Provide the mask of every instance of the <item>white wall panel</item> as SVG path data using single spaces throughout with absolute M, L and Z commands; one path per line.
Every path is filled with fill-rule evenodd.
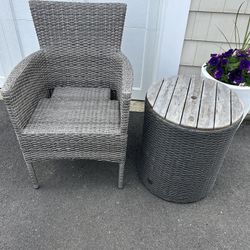
M 147 24 L 148 8 L 149 0 L 127 0 L 123 1 L 117 1 L 119 2 L 123 2 L 127 3 L 127 12 L 126 21 L 125 25 L 128 27 L 139 28 L 147 28 Z
M 14 66 L 21 60 L 23 55 L 22 46 L 20 45 L 20 41 L 16 28 L 16 24 L 12 17 L 13 7 L 10 0 L 1 0 L 0 17 L 0 45 L 1 59 L 1 70 L 4 74 L 5 78 L 11 71 Z M 0 80 L 0 88 L 3 84 L 3 81 Z M 1 79 L 4 77 L 0 75 Z
M 159 30 L 160 19 L 162 14 L 161 5 L 162 0 L 150 0 L 148 6 L 147 26 L 147 29 L 150 30 Z
M 155 79 L 156 69 L 155 65 L 156 66 L 155 62 L 157 58 L 157 56 L 156 52 L 158 47 L 158 43 L 159 31 L 155 30 L 152 30 L 147 32 L 145 41 L 146 41 L 144 49 L 145 53 L 144 52 L 144 57 L 143 64 L 144 62 L 143 69 L 143 73 L 142 86 L 146 92 L 147 89 L 152 83 Z
M 17 25 L 20 35 L 21 42 L 22 44 L 24 56 L 26 56 L 30 54 L 35 51 L 39 50 L 39 45 L 33 22 L 34 21 L 28 20 L 17 20 Z
M 125 25 L 128 27 L 131 27 L 136 28 L 134 27 L 140 28 L 138 27 L 145 28 L 146 26 L 147 17 L 148 11 L 148 7 L 149 1 L 153 1 L 151 0 L 88 0 L 88 2 L 100 2 L 98 3 L 114 2 L 127 3 L 127 10 L 126 21 Z
M 4 69 L 2 65 L 2 63 L 0 60 L 0 79 L 1 77 L 4 78 L 5 74 Z M 2 53 L 0 51 L 0 59 L 2 57 Z
M 5 71 L 3 65 L 4 62 L 1 60 L 0 61 L 0 89 L 3 84 L 5 80 L 5 74 L 6 76 Z M 0 50 L 0 58 L 3 58 L 3 54 Z M 1 45 L 0 43 L 0 47 L 1 49 Z
M 6 39 L 2 25 L 2 21 L 0 24 L 0 39 L 1 57 L 1 64 L 2 72 L 4 72 L 4 76 L 7 76 L 10 72 L 13 66 L 14 66 L 10 56 L 10 50 L 6 41 Z
M 146 31 L 143 29 L 129 28 L 125 28 L 124 33 L 122 45 L 122 50 L 129 59 L 130 60 L 133 67 L 135 77 L 134 80 L 134 87 L 140 88 L 142 79 L 143 61 L 144 57 L 145 37 Z
M 177 74 L 181 58 L 181 54 L 183 45 L 183 40 L 184 40 L 190 6 L 190 0 L 182 1 L 182 5 L 177 1 L 168 1 L 166 5 L 162 9 L 166 8 L 162 17 L 161 21 L 162 25 L 160 31 L 160 45 L 159 47 L 160 53 L 158 54 L 159 58 L 159 63 L 158 70 L 156 76 L 160 79 L 164 77 L 169 77 Z
M 15 14 L 16 19 L 31 20 L 32 20 L 32 18 L 29 7 L 28 0 L 12 0 Z

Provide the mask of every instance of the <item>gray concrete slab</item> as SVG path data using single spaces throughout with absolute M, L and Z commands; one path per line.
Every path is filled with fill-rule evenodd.
M 250 125 L 242 126 L 236 135 L 214 189 L 206 199 L 196 203 L 183 205 L 170 203 L 157 198 L 147 191 L 137 178 L 135 167 L 136 157 L 140 144 L 143 119 L 143 113 L 131 113 L 127 161 L 126 185 L 122 191 L 116 188 L 118 169 L 117 164 L 103 163 L 91 161 L 53 161 L 40 163 L 35 165 L 41 186 L 39 190 L 32 189 L 15 135 L 9 121 L 4 105 L 0 101 L 0 249 L 33 249 L 131 249 L 152 249 L 195 250 L 226 249 L 245 250 L 250 249 L 250 131 Z

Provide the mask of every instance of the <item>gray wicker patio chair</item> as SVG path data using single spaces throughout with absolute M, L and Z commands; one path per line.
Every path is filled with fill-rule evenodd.
M 41 49 L 27 57 L 15 67 L 9 76 L 2 90 L 4 100 L 6 104 L 10 118 L 19 141 L 20 145 L 34 188 L 39 187 L 32 162 L 50 159 L 92 159 L 100 161 L 107 161 L 119 163 L 118 187 L 123 188 L 124 167 L 125 163 L 130 100 L 133 75 L 130 63 L 121 52 L 121 42 L 126 11 L 126 5 L 118 3 L 88 3 L 39 1 L 31 0 L 30 6 Z

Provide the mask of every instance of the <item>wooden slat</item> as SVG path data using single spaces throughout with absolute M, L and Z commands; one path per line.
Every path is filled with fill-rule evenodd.
M 232 105 L 231 107 L 232 111 L 231 109 L 232 115 L 232 124 L 236 122 L 240 119 L 242 118 L 243 112 L 243 107 L 241 102 L 238 97 L 236 93 L 232 92 L 231 93 L 231 105 Z
M 179 124 L 180 124 L 184 107 L 185 101 L 186 101 L 187 93 L 189 86 L 190 81 L 190 77 L 180 76 L 178 79 L 172 98 L 170 102 L 168 110 L 166 115 L 166 119 L 174 123 Z
M 217 87 L 216 107 L 215 116 L 215 120 L 214 129 L 222 128 L 230 126 L 231 122 L 231 106 L 230 89 L 227 87 L 221 84 L 218 84 Z
M 169 103 L 173 94 L 174 89 L 176 84 L 177 78 L 178 77 L 175 77 L 164 80 L 161 89 L 155 102 L 155 104 L 153 108 L 155 112 L 159 114 L 160 116 L 164 118 L 168 109 L 169 105 Z
M 171 122 L 187 127 L 202 129 L 218 129 L 230 126 L 231 123 L 234 123 L 240 120 L 243 114 L 242 105 L 237 95 L 224 85 L 215 83 L 214 81 L 208 80 L 203 81 L 202 79 L 198 77 L 190 79 L 190 77 L 176 76 L 156 83 L 151 86 L 147 94 L 147 98 L 154 111 L 162 117 Z
M 149 102 L 152 107 L 154 106 L 155 100 L 157 97 L 158 93 L 160 90 L 162 84 L 164 80 L 163 80 L 156 82 L 151 85 L 147 93 L 147 98 Z
M 202 79 L 197 77 L 198 78 L 193 77 L 190 84 L 189 90 L 186 101 L 185 105 L 181 122 L 182 127 L 183 126 L 196 128 L 197 126 L 198 115 L 199 111 L 201 94 L 202 90 L 203 83 Z
M 216 83 L 210 80 L 205 80 L 203 89 L 201 101 L 199 114 L 197 128 L 204 129 L 213 129 L 214 127 L 215 104 L 216 92 Z

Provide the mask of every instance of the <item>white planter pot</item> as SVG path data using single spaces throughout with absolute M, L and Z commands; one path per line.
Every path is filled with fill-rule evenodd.
M 249 113 L 250 109 L 250 87 L 246 86 L 237 86 L 224 83 L 214 78 L 207 72 L 205 64 L 203 64 L 201 68 L 201 77 L 204 78 L 210 79 L 222 84 L 234 91 L 239 97 L 242 102 L 244 110 L 244 115 L 243 120 L 248 113 Z

